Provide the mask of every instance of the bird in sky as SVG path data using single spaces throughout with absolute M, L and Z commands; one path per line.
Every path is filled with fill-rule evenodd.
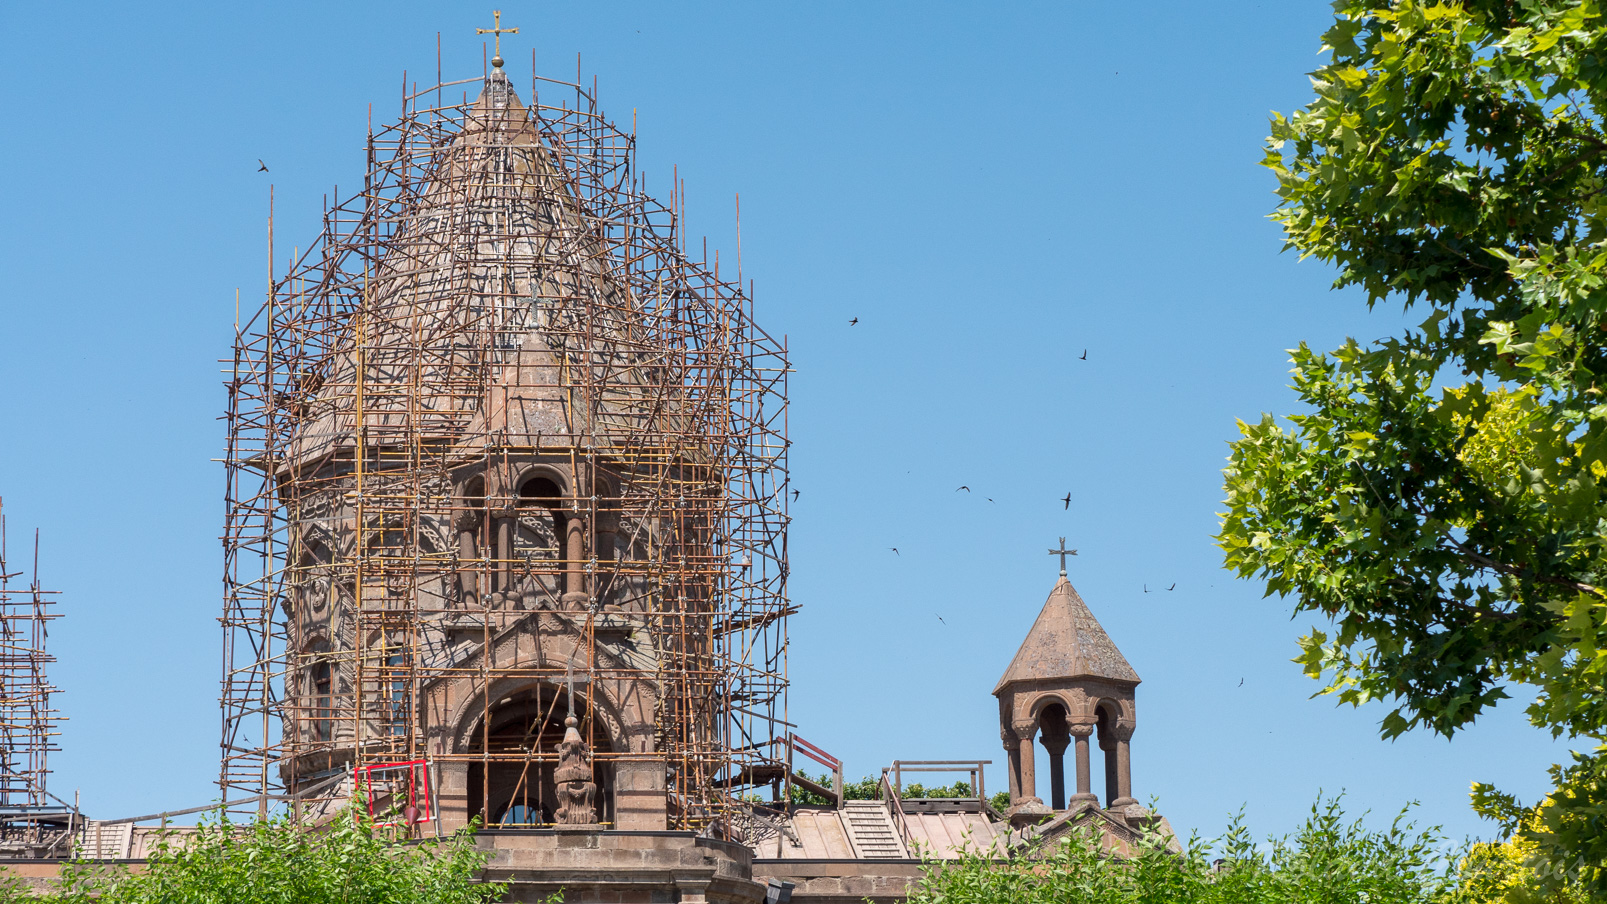
M 985 499 L 990 503 L 994 503 L 994 499 L 990 498 Z
M 856 325 L 859 321 L 857 316 L 849 320 L 850 326 Z
M 1084 349 L 1081 355 L 1079 360 L 1087 361 L 1087 351 L 1088 350 Z
M 955 492 L 963 491 L 970 492 L 972 491 L 967 485 L 962 485 L 955 490 Z
M 259 168 L 258 172 L 269 172 L 268 168 L 264 162 L 259 157 Z
M 1068 492 L 1065 497 L 1061 499 L 1064 505 L 1064 510 L 1069 510 L 1069 504 L 1071 500 L 1071 494 Z
M 896 556 L 897 555 L 901 555 L 896 547 L 890 547 L 890 550 L 894 552 Z
M 1240 680 L 1239 686 L 1242 687 L 1244 683 L 1244 678 L 1241 677 L 1241 682 Z
M 1170 591 L 1174 590 L 1176 585 L 1174 581 L 1174 583 L 1166 589 Z
M 946 622 L 939 614 L 937 617 L 939 621 L 945 624 L 946 626 Z
M 793 502 L 797 500 L 801 492 L 793 488 L 792 493 Z
M 1143 591 L 1144 593 L 1148 593 L 1147 584 L 1143 584 Z

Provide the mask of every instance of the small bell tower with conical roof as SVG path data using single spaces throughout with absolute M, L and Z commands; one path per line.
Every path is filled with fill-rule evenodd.
M 1129 743 L 1135 727 L 1135 689 L 1141 680 L 1068 580 L 1064 558 L 1076 554 L 1061 537 L 1060 548 L 1049 552 L 1062 558 L 1059 578 L 1036 620 L 993 692 L 999 700 L 1001 739 L 1008 758 L 1011 821 L 1020 824 L 1034 822 L 1064 810 L 1099 806 L 1099 797 L 1091 789 L 1089 739 L 1095 737 L 1104 755 L 1105 809 L 1119 812 L 1138 805 L 1131 792 Z M 1035 741 L 1040 738 L 1051 759 L 1051 801 L 1047 807 L 1035 788 Z M 1064 752 L 1074 743 L 1076 790 L 1068 803 L 1064 778 Z

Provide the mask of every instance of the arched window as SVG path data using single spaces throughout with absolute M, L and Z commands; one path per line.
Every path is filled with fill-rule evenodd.
M 542 815 L 535 807 L 520 803 L 514 803 L 506 808 L 496 823 L 501 825 L 536 826 L 552 820 L 543 820 Z
M 387 675 L 384 684 L 387 733 L 395 737 L 405 736 L 408 729 L 409 689 L 405 678 L 407 658 L 405 651 L 398 645 L 389 647 L 385 659 Z
M 333 741 L 334 702 L 333 691 L 333 667 L 328 643 L 321 641 L 314 644 L 309 651 L 311 662 L 307 670 L 309 719 L 307 728 L 310 739 L 316 743 Z
M 1040 736 L 1041 742 L 1049 754 L 1049 767 L 1052 809 L 1057 811 L 1066 809 L 1066 792 L 1064 755 L 1070 739 L 1067 723 L 1067 710 L 1060 702 L 1045 705 L 1039 715 Z
M 468 796 L 471 815 L 484 815 L 489 823 L 510 826 L 544 826 L 554 823 L 559 806 L 555 776 L 558 745 L 564 735 L 568 701 L 563 689 L 544 685 L 533 685 L 500 698 L 489 710 L 489 720 L 474 728 L 468 751 L 485 756 L 472 759 L 468 771 Z M 579 731 L 592 749 L 598 820 L 605 823 L 613 821 L 611 743 L 606 733 L 593 725 L 585 698 L 577 693 L 575 703 L 580 722 Z
M 1107 700 L 1101 700 L 1096 707 L 1098 745 L 1101 750 L 1106 789 L 1106 807 L 1110 806 L 1120 795 L 1115 730 L 1118 714 L 1113 708 L 1113 704 Z
M 561 575 L 565 556 L 564 548 L 568 517 L 563 510 L 562 490 L 552 479 L 537 476 L 527 479 L 520 486 L 518 492 L 519 521 L 514 540 L 515 557 L 529 563 L 529 572 L 538 575 Z
M 519 489 L 519 506 L 541 516 L 533 520 L 538 522 L 544 518 L 549 529 L 550 537 L 539 537 L 541 542 L 556 553 L 561 547 L 565 526 L 566 516 L 562 509 L 562 491 L 552 480 L 542 477 L 534 477 L 524 482 Z

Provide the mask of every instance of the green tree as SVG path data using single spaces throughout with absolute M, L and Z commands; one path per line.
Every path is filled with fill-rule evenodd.
M 158 846 L 141 872 L 87 861 L 67 865 L 56 888 L 39 898 L 27 898 L 15 882 L 0 888 L 0 901 L 31 900 L 69 904 L 260 904 L 266 902 L 309 904 L 485 904 L 502 899 L 507 886 L 480 881 L 489 853 L 477 850 L 468 831 L 443 839 L 397 841 L 389 830 L 344 815 L 313 831 L 276 818 L 240 825 L 222 821 L 204 824 L 193 834 L 173 835 Z
M 1597 0 L 1337 0 L 1335 25 L 1323 36 L 1329 59 L 1313 76 L 1316 98 L 1297 114 L 1274 117 L 1264 164 L 1278 175 L 1278 212 L 1289 246 L 1338 267 L 1336 286 L 1358 288 L 1369 306 L 1391 300 L 1423 315 L 1420 327 L 1371 343 L 1350 342 L 1326 355 L 1303 345 L 1292 354 L 1300 413 L 1241 426 L 1226 473 L 1227 508 L 1218 539 L 1230 567 L 1337 627 L 1304 637 L 1298 662 L 1342 702 L 1390 701 L 1381 729 L 1387 738 L 1417 726 L 1451 736 L 1504 696 L 1504 684 L 1532 684 L 1538 697 L 1528 711 L 1533 723 L 1591 748 L 1552 770 L 1554 790 L 1537 810 L 1479 785 L 1474 802 L 1527 840 L 1544 875 L 1607 897 L 1607 591 L 1607 209 L 1607 136 L 1601 113 L 1607 90 L 1607 32 Z

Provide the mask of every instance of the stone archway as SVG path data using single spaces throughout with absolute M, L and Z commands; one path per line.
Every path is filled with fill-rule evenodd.
M 554 775 L 568 707 L 564 690 L 544 683 L 534 683 L 502 696 L 489 708 L 487 721 L 476 719 L 465 752 L 480 755 L 479 761 L 470 760 L 467 768 L 468 817 L 480 816 L 486 826 L 541 828 L 555 823 L 558 804 Z M 575 704 L 581 734 L 603 759 L 593 761 L 599 822 L 613 822 L 613 772 L 606 757 L 614 747 L 603 725 L 593 725 L 593 709 L 583 695 L 576 693 Z

